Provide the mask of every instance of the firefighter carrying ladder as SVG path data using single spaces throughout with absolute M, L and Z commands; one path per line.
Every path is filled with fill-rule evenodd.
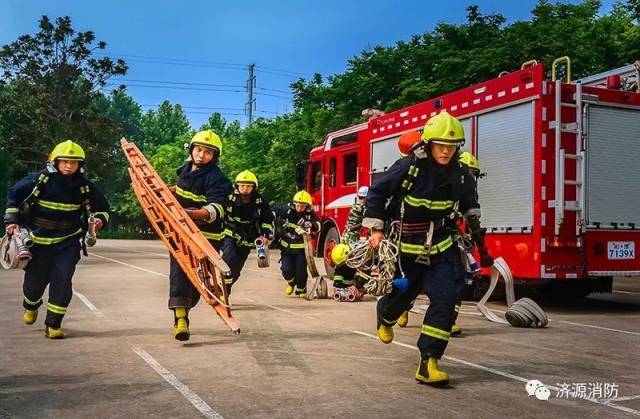
M 128 170 L 134 191 L 151 225 L 202 297 L 231 329 L 236 334 L 240 333 L 239 323 L 231 314 L 228 295 L 223 278 L 230 275 L 231 270 L 189 217 L 137 146 L 122 137 L 121 146 L 130 166 Z

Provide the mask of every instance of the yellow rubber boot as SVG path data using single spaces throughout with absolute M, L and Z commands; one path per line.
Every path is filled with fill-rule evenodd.
M 403 328 L 407 326 L 408 322 L 408 317 L 409 313 L 408 311 L 404 311 L 400 317 L 398 318 L 397 323 L 398 326 Z
M 381 342 L 388 344 L 392 342 L 394 338 L 394 332 L 392 326 L 389 326 L 382 324 L 378 327 L 377 334 Z
M 181 341 L 186 341 L 190 339 L 189 325 L 187 316 L 187 312 L 186 308 L 182 307 L 176 307 L 174 311 L 176 319 L 174 327 L 174 339 Z
M 415 376 L 416 380 L 434 386 L 443 386 L 447 385 L 449 381 L 449 377 L 448 373 L 438 369 L 438 359 L 435 357 L 429 357 L 428 360 L 421 360 L 421 361 Z
M 461 326 L 456 323 L 451 328 L 450 336 L 457 337 L 458 337 L 462 334 L 462 330 Z
M 65 334 L 61 328 L 54 328 L 46 325 L 45 330 L 45 336 L 50 339 L 61 339 L 65 338 Z
M 25 324 L 30 325 L 34 323 L 35 323 L 38 314 L 38 310 L 31 310 L 25 309 L 23 315 L 23 320 Z
M 290 285 L 289 284 L 285 290 L 285 292 L 287 295 L 291 295 L 294 291 L 294 287 Z

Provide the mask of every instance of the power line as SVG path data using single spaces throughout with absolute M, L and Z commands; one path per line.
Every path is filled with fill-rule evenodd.
M 255 87 L 255 89 L 268 91 L 281 93 L 290 94 L 292 93 L 289 91 L 282 90 L 276 89 L 267 88 L 261 87 Z
M 192 106 L 180 105 L 181 108 L 188 109 L 192 109 L 215 110 L 219 110 L 240 111 L 244 111 L 244 108 L 215 107 L 197 106 Z M 279 115 L 278 112 L 263 110 L 255 110 L 255 112 L 262 113 L 266 113 L 270 114 Z M 140 104 L 140 106 L 147 107 L 158 107 L 162 104 Z
M 171 81 L 155 80 L 133 79 L 122 79 L 116 78 L 112 80 L 130 82 L 153 83 L 171 84 L 182 85 L 204 86 L 219 87 L 233 87 L 242 88 L 245 87 L 241 85 L 221 84 L 204 83 L 192 82 Z
M 96 55 L 105 56 L 110 56 L 115 55 L 137 61 L 148 62 L 186 64 L 196 64 L 205 66 L 224 67 L 230 67 L 236 69 L 246 69 L 249 65 L 238 63 L 220 62 L 201 60 L 197 60 L 178 58 L 152 56 L 129 54 L 119 54 L 115 53 L 111 54 L 101 53 L 96 53 Z M 293 76 L 300 76 L 311 77 L 311 74 L 273 67 L 259 65 L 255 65 L 256 68 L 263 69 L 262 71 L 275 74 L 280 72 L 280 75 Z
M 172 84 L 176 85 L 199 86 L 221 87 L 238 88 L 244 88 L 246 87 L 241 85 L 225 84 L 201 83 L 197 82 L 183 82 L 179 81 L 157 80 L 131 79 L 125 79 L 113 78 L 114 81 L 130 82 L 141 83 Z M 257 87 L 253 86 L 254 89 L 274 92 L 287 94 L 291 94 L 290 91 L 261 87 Z
M 244 93 L 244 90 L 240 90 L 207 88 L 196 88 L 176 86 L 151 85 L 135 84 L 124 84 L 125 86 L 130 87 L 154 88 L 169 89 L 181 90 L 202 91 L 214 91 L 219 92 L 240 93 Z M 109 83 L 105 86 L 120 86 L 120 84 L 113 83 Z
M 133 61 L 144 60 L 147 62 L 152 62 L 167 63 L 172 62 L 176 63 L 193 64 L 221 67 L 230 67 L 244 70 L 247 66 L 246 64 L 222 62 L 218 62 L 199 60 L 184 59 L 180 58 L 163 57 L 139 55 L 127 54 L 116 54 L 96 53 L 96 55 L 107 56 L 117 55 L 121 57 L 127 58 Z
M 291 100 L 291 97 L 276 95 L 265 93 L 259 92 L 255 92 L 256 95 L 267 96 L 271 97 L 280 98 L 288 100 Z
M 269 70 L 259 69 L 258 71 L 262 73 L 274 75 L 288 78 L 293 79 L 297 79 L 301 77 L 296 75 L 291 74 L 287 74 L 279 72 L 277 72 Z
M 239 70 L 244 71 L 246 67 L 232 67 L 220 65 L 191 63 L 177 62 L 167 61 L 151 60 L 132 58 L 126 60 L 128 61 L 144 63 L 155 64 L 175 65 L 180 66 L 195 67 L 214 68 L 230 70 Z
M 297 75 L 309 77 L 311 76 L 310 74 L 298 72 L 287 70 L 271 67 L 265 66 L 260 65 L 255 67 L 260 68 L 271 71 L 278 72 L 287 73 L 293 75 Z

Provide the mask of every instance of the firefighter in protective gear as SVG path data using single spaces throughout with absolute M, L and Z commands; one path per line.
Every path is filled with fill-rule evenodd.
M 356 286 L 356 269 L 349 267 L 346 263 L 348 255 L 351 249 L 349 245 L 344 243 L 339 243 L 331 249 L 331 258 L 335 268 L 333 277 L 334 299 L 342 302 L 347 301 L 351 302 L 360 300 L 364 297 L 364 292 Z
M 480 164 L 477 158 L 469 152 L 465 151 L 460 153 L 459 160 L 463 167 L 463 168 L 467 170 L 477 184 L 478 177 L 480 176 Z M 452 337 L 459 337 L 462 333 L 462 328 L 457 322 L 460 308 L 462 304 L 461 296 L 463 289 L 463 284 L 461 281 L 460 285 L 459 296 L 455 306 L 454 323 L 450 332 Z M 397 323 L 399 327 L 405 327 L 408 323 L 409 311 L 407 310 L 398 318 Z
M 410 131 L 401 135 L 398 140 L 398 147 L 400 155 L 402 158 L 406 157 L 410 154 L 413 147 L 421 141 L 421 133 L 418 131 Z
M 296 193 L 293 198 L 293 202 L 287 207 L 274 209 L 277 216 L 283 219 L 282 237 L 280 238 L 281 256 L 281 271 L 288 284 L 285 292 L 288 296 L 295 292 L 296 296 L 304 297 L 307 291 L 306 287 L 308 277 L 303 236 L 299 233 L 302 228 L 312 234 L 320 232 L 321 224 L 319 219 L 313 210 L 311 195 L 304 190 Z
M 265 198 L 258 191 L 258 180 L 255 174 L 248 170 L 239 173 L 235 179 L 235 188 L 228 198 L 225 214 L 225 236 L 223 248 L 223 259 L 228 265 L 231 271 L 231 278 L 225 278 L 228 293 L 232 292 L 231 288 L 238 278 L 251 250 L 255 245 L 255 240 L 260 237 L 268 243 L 273 240 L 273 224 L 274 218 L 269 205 Z
M 72 297 L 72 278 L 82 250 L 86 253 L 84 245 L 84 234 L 87 230 L 90 213 L 94 215 L 96 231 L 102 230 L 109 220 L 109 205 L 104 195 L 84 174 L 85 153 L 81 146 L 69 139 L 55 146 L 43 171 L 31 174 L 17 182 L 8 193 L 4 218 L 7 234 L 12 234 L 24 226 L 28 229 L 34 244 L 31 248 L 32 258 L 25 270 L 23 285 L 23 321 L 27 324 L 33 324 L 36 320 L 45 289 L 49 284 L 49 294 L 45 324 L 45 336 L 54 339 L 65 338 L 61 325 Z
M 478 178 L 480 175 L 480 164 L 478 159 L 472 154 L 469 152 L 465 151 L 460 154 L 459 160 L 461 164 L 462 163 L 473 177 Z
M 459 160 L 465 170 L 466 169 L 476 183 L 476 196 L 477 194 L 477 182 L 480 175 L 480 161 L 472 154 L 466 151 L 461 153 L 460 154 Z M 460 336 L 462 333 L 462 329 L 457 320 L 459 315 L 459 311 L 462 304 L 462 299 L 461 297 L 463 289 L 461 283 L 458 299 L 455 306 L 454 323 L 451 332 L 451 336 Z
M 353 243 L 359 240 L 362 226 L 362 221 L 364 217 L 366 196 L 368 192 L 368 186 L 363 186 L 358 189 L 356 196 L 356 201 L 350 210 L 344 232 L 343 231 L 342 241 L 346 243 Z
M 457 210 L 462 212 L 468 219 L 474 218 L 479 221 L 480 210 L 473 179 L 458 161 L 459 148 L 464 142 L 464 131 L 460 122 L 445 111 L 427 120 L 422 136 L 422 143 L 413 149 L 413 156 L 399 160 L 373 184 L 367 197 L 364 226 L 373 230 L 369 242 L 375 248 L 384 237 L 385 224 L 393 220 L 392 228 L 399 237 L 399 266 L 408 280 L 408 286 L 403 290 L 394 286 L 391 293 L 381 297 L 377 305 L 378 337 L 387 344 L 393 340 L 393 325 L 420 292 L 424 290 L 431 300 L 422 328 L 418 344 L 421 356 L 415 379 L 433 385 L 443 385 L 449 382 L 448 374 L 440 370 L 437 365 L 447 346 L 454 317 L 454 310 L 463 273 L 460 255 L 452 236 Z M 491 264 L 493 260 L 486 259 L 485 267 Z
M 216 250 L 220 251 L 224 236 L 223 223 L 227 198 L 232 189 L 231 184 L 219 168 L 217 163 L 222 152 L 222 143 L 220 137 L 211 130 L 204 130 L 195 134 L 190 142 L 189 157 L 186 163 L 177 170 L 177 181 L 174 192 L 178 201 Z M 198 303 L 200 294 L 190 281 L 175 259 L 170 257 L 170 283 L 168 307 L 174 312 L 174 336 L 177 340 L 184 341 L 190 338 L 188 311 Z

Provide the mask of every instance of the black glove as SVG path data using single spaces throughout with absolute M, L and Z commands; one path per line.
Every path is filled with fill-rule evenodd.
M 478 248 L 484 247 L 484 240 L 486 229 L 481 227 L 479 218 L 475 216 L 469 216 L 467 219 L 467 225 L 469 229 L 472 239 Z
M 480 266 L 483 268 L 487 268 L 493 266 L 494 262 L 494 258 L 489 254 L 487 248 L 484 246 L 479 246 L 478 248 L 480 256 Z

